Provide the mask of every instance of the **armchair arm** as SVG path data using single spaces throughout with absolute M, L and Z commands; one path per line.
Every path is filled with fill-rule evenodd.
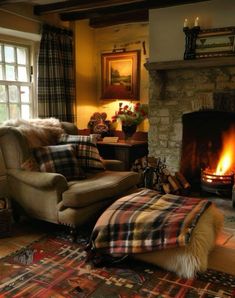
M 66 178 L 63 175 L 56 173 L 37 172 L 33 171 L 26 171 L 19 169 L 10 169 L 6 171 L 8 175 L 13 177 L 19 181 L 26 184 L 36 188 L 39 189 L 47 189 L 56 188 L 61 191 L 64 191 L 68 189 L 68 186 Z
M 125 171 L 125 166 L 123 162 L 119 160 L 103 160 L 104 165 L 107 170 L 116 171 Z

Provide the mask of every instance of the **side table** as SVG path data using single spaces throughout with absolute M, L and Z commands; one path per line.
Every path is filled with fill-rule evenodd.
M 107 143 L 100 141 L 97 142 L 97 146 L 100 154 L 104 159 L 114 159 L 123 161 L 125 166 L 125 170 L 129 170 L 135 160 L 144 156 L 148 155 L 148 145 L 147 141 L 129 141 L 119 140 L 118 142 L 114 143 Z

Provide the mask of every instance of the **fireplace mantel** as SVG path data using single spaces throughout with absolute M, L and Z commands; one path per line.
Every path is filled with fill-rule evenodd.
M 149 71 L 162 71 L 166 70 L 185 69 L 197 69 L 202 68 L 217 67 L 230 66 L 234 66 L 235 64 L 235 56 L 232 56 L 228 57 L 223 57 L 207 58 L 203 58 L 192 60 L 183 60 L 173 61 L 153 62 L 148 62 L 144 64 L 145 68 Z

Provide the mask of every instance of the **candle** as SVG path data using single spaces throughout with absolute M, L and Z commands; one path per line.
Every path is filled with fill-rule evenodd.
M 195 28 L 197 26 L 199 26 L 199 17 L 196 17 L 194 24 Z
M 187 17 L 184 21 L 184 23 L 183 27 L 188 27 L 188 21 Z

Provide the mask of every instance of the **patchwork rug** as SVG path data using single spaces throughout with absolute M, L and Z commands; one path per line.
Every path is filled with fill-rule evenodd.
M 29 297 L 52 298 L 89 297 L 100 298 L 104 297 L 113 298 L 137 298 L 146 297 L 151 298 L 156 297 L 160 298 L 175 297 L 181 298 L 188 297 L 192 298 L 197 297 L 209 298 L 210 297 L 235 297 L 235 276 L 212 270 L 208 270 L 204 273 L 199 275 L 194 279 L 182 279 L 173 274 L 150 265 L 128 259 L 123 262 L 110 266 L 96 268 L 93 264 L 86 262 L 86 254 L 85 247 L 87 243 L 85 239 L 80 239 L 74 244 L 64 237 L 58 237 L 46 236 L 24 248 L 4 258 L 0 259 L 0 297 Z

